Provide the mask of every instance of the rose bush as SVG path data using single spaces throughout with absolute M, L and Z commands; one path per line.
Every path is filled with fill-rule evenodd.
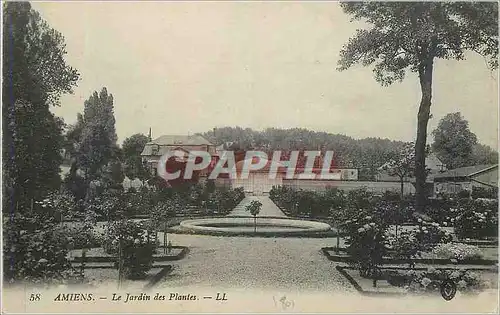
M 343 228 L 346 233 L 346 237 L 347 251 L 352 258 L 355 265 L 359 268 L 361 276 L 369 277 L 373 276 L 377 266 L 381 264 L 386 253 L 385 241 L 385 231 L 387 226 L 384 220 L 379 216 L 374 214 L 370 215 L 366 215 L 366 213 L 360 212 L 358 216 L 345 222 Z
M 145 277 L 147 271 L 152 268 L 153 260 L 153 256 L 157 249 L 158 245 L 158 241 L 156 238 L 156 233 L 148 233 L 142 223 L 138 223 L 128 220 L 119 220 L 111 223 L 107 229 L 103 246 L 106 252 L 119 258 L 115 263 L 115 267 L 119 269 L 120 259 L 120 254 L 122 261 L 122 271 L 125 276 L 131 279 L 136 279 Z
M 480 248 L 477 246 L 459 243 L 450 243 L 446 244 L 438 244 L 432 251 L 438 258 L 449 259 L 465 260 L 472 259 L 482 259 L 483 255 Z
M 56 223 L 53 217 L 48 217 L 43 213 L 35 213 L 28 215 L 16 214 L 14 217 L 4 220 L 3 232 L 4 234 L 3 257 L 4 261 L 4 277 L 9 280 L 23 280 L 40 283 L 65 283 L 69 281 L 77 280 L 80 276 L 71 266 L 67 252 L 73 248 L 73 240 L 68 234 L 55 227 Z
M 477 293 L 484 289 L 485 284 L 477 273 L 461 269 L 459 270 L 438 270 L 432 267 L 427 269 L 427 271 L 421 272 L 410 270 L 405 272 L 399 273 L 399 277 L 403 276 L 404 280 L 398 279 L 399 284 L 403 283 L 404 288 L 413 293 L 423 293 L 438 292 L 443 281 L 448 280 L 452 280 L 457 286 L 457 290 L 464 293 Z M 388 283 L 392 283 L 390 279 Z
M 430 223 L 424 222 L 420 219 L 418 219 L 418 228 L 415 232 L 415 237 L 417 242 L 422 245 L 422 250 L 431 250 L 435 246 L 440 243 L 447 243 L 452 241 L 452 235 L 440 227 L 439 223 L 435 222 Z
M 395 258 L 404 260 L 410 265 L 408 266 L 413 266 L 414 264 L 412 260 L 421 256 L 422 248 L 421 244 L 417 242 L 416 233 L 412 231 L 406 231 L 401 233 L 396 237 L 392 234 L 388 234 L 386 241 L 386 247 Z
M 493 237 L 498 235 L 498 201 L 494 200 L 490 201 L 477 199 L 461 205 L 457 211 L 457 216 L 453 220 L 456 235 L 461 239 L 468 238 L 477 239 L 481 239 L 489 237 Z

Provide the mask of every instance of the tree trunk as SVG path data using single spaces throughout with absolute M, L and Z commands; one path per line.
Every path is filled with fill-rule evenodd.
M 254 233 L 256 233 L 256 216 L 254 216 Z
M 404 177 L 401 177 L 400 180 L 400 196 L 399 211 L 396 215 L 395 220 L 396 220 L 395 229 L 395 233 L 396 239 L 398 236 L 398 225 L 399 225 L 403 210 L 403 206 L 404 188 Z
M 402 204 L 404 193 L 404 178 L 401 178 L 400 187 L 400 200 Z
M 433 58 L 427 58 L 429 59 L 421 64 L 419 71 L 419 77 L 422 95 L 417 120 L 417 134 L 415 146 L 415 163 L 416 195 L 416 202 L 415 207 L 417 213 L 423 213 L 424 208 L 427 196 L 425 186 L 426 178 L 425 155 L 427 136 L 427 127 L 430 114 L 430 110 L 432 94 Z

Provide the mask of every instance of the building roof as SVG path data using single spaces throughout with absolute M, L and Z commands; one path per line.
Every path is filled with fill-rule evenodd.
M 211 143 L 201 135 L 163 135 L 146 144 L 169 145 L 214 145 Z
M 463 177 L 469 177 L 498 167 L 498 164 L 491 164 L 487 165 L 479 165 L 463 167 L 446 171 L 442 173 L 434 175 L 434 179 L 450 178 Z
M 167 146 L 174 146 L 181 147 L 186 146 L 209 145 L 214 145 L 211 143 L 201 135 L 163 135 L 151 141 L 146 144 L 141 155 L 145 156 L 152 155 L 152 149 L 153 145 L 157 145 L 160 147 L 156 155 L 161 155 L 166 152 L 171 150 L 171 148 L 164 148 Z

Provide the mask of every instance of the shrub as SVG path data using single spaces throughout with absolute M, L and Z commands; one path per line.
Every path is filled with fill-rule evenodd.
M 457 199 L 443 198 L 438 199 L 430 199 L 427 204 L 425 208 L 425 213 L 434 220 L 434 221 L 444 225 L 450 225 L 451 219 L 456 216 L 456 211 L 458 203 Z
M 372 276 L 378 266 L 382 263 L 383 257 L 386 253 L 385 242 L 385 231 L 386 227 L 385 223 L 381 218 L 376 216 L 360 214 L 359 216 L 351 220 L 345 221 L 344 228 L 347 234 L 346 244 L 348 252 L 359 269 L 362 276 L 368 277 Z
M 460 238 L 469 238 L 480 239 L 488 237 L 497 236 L 498 234 L 498 200 L 488 201 L 482 201 L 484 200 L 473 200 L 461 205 L 457 212 L 458 214 L 454 219 L 455 234 Z
M 47 194 L 42 200 L 34 202 L 35 206 L 40 210 L 46 213 L 46 214 L 54 216 L 58 221 L 70 219 L 71 219 L 78 215 L 78 208 L 77 203 L 75 199 L 70 192 L 66 191 L 55 191 Z
M 370 209 L 373 204 L 374 198 L 374 194 L 368 191 L 367 188 L 363 187 L 358 189 L 348 191 L 347 195 L 346 206 L 347 207 L 354 209 Z
M 116 219 L 121 218 L 127 209 L 126 195 L 119 193 L 102 193 L 94 196 L 86 201 L 85 205 L 86 211 L 93 212 L 96 216 L 98 221 L 108 221 Z
M 134 279 L 144 278 L 147 272 L 152 268 L 153 260 L 153 256 L 156 251 L 158 244 L 155 233 L 147 233 L 142 224 L 127 220 L 120 220 L 110 224 L 107 231 L 104 244 L 104 248 L 107 253 L 112 254 L 119 258 L 121 248 L 122 268 L 122 272 L 127 278 Z M 119 269 L 119 259 L 115 263 L 115 267 Z
M 26 216 L 18 214 L 13 220 L 5 220 L 3 229 L 5 242 L 3 247 L 4 255 L 4 276 L 13 280 L 21 279 L 34 282 L 53 283 L 63 283 L 69 280 L 75 279 L 78 275 L 72 268 L 67 256 L 68 252 L 71 248 L 71 239 L 67 235 L 56 228 L 53 218 L 47 217 L 43 215 Z
M 449 243 L 447 244 L 439 244 L 433 249 L 433 253 L 439 257 L 439 258 L 448 259 L 466 260 L 471 259 L 479 259 L 483 256 L 481 251 L 479 247 L 477 246 L 459 243 Z
M 452 280 L 457 286 L 457 290 L 458 290 L 464 293 L 477 293 L 485 287 L 485 283 L 481 279 L 479 275 L 470 271 L 464 270 L 437 270 L 431 267 L 426 271 L 420 273 L 412 270 L 410 270 L 401 275 L 405 278 L 403 282 L 405 287 L 408 291 L 416 293 L 435 292 L 440 290 L 440 287 L 443 281 L 448 280 Z
M 439 223 L 435 222 L 431 223 L 424 222 L 420 219 L 418 219 L 419 224 L 418 228 L 415 232 L 415 236 L 416 240 L 421 246 L 423 250 L 427 250 L 431 249 L 439 243 L 447 243 L 452 241 L 452 237 L 450 233 L 441 229 Z
M 390 190 L 388 190 L 384 192 L 382 196 L 382 199 L 386 201 L 390 201 L 394 202 L 401 201 L 401 196 L 399 192 L 397 192 Z
M 95 234 L 94 230 L 85 226 L 65 226 L 63 227 L 56 227 L 60 233 L 64 234 L 68 238 L 70 239 L 72 249 L 79 249 L 97 247 L 101 247 L 103 239 L 98 235 Z
M 412 259 L 419 257 L 421 255 L 422 249 L 421 244 L 417 242 L 415 232 L 412 231 L 408 232 L 403 232 L 398 235 L 398 237 L 388 236 L 387 241 L 387 248 L 393 253 L 396 258 L 405 260 L 410 266 L 414 266 L 413 265 Z
M 477 187 L 473 187 L 471 195 L 473 199 L 482 198 L 493 199 L 497 199 L 498 197 L 498 189 L 497 187 L 491 188 Z
M 124 209 L 127 216 L 131 217 L 135 215 L 142 214 L 142 215 L 147 214 L 151 211 L 151 209 L 155 204 L 155 192 L 151 190 L 146 187 L 141 187 L 138 191 L 134 192 L 129 190 L 127 193 L 122 196 Z
M 467 199 L 471 197 L 471 192 L 470 192 L 467 190 L 463 190 L 461 191 L 456 194 L 459 199 Z

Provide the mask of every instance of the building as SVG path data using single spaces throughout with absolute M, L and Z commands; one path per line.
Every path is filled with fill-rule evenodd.
M 268 160 L 267 164 L 262 168 L 258 170 L 254 170 L 250 171 L 247 177 L 243 178 L 242 171 L 245 161 L 250 164 L 249 160 L 243 160 L 235 163 L 236 173 L 236 178 L 231 179 L 231 186 L 233 189 L 242 187 L 247 194 L 261 195 L 268 194 L 273 186 L 279 186 L 283 185 L 283 179 L 286 174 L 286 169 L 283 165 L 279 164 L 275 178 L 269 178 L 269 172 L 271 168 L 271 160 Z M 254 163 L 256 163 L 258 158 L 254 158 Z
M 321 179 L 321 168 L 313 168 L 311 172 L 315 175 L 307 179 L 299 178 L 299 175 L 304 172 L 304 168 L 297 168 L 293 178 L 286 178 L 287 167 L 282 164 L 278 164 L 276 175 L 269 179 L 269 172 L 271 168 L 271 162 L 269 159 L 265 166 L 258 170 L 254 170 L 249 172 L 248 176 L 241 176 L 243 167 L 246 160 L 242 160 L 236 163 L 236 178 L 229 180 L 231 188 L 237 188 L 242 187 L 247 194 L 260 195 L 267 195 L 274 186 L 288 186 L 296 189 L 315 190 L 323 190 L 328 188 L 348 185 L 356 182 L 358 178 L 358 169 L 330 169 L 329 173 L 333 175 L 331 179 Z M 259 161 L 253 161 L 254 164 Z M 245 163 L 251 163 L 249 161 Z
M 434 196 L 441 194 L 454 194 L 463 191 L 467 191 L 472 192 L 473 187 L 492 188 L 498 188 L 498 164 L 494 165 L 478 165 L 459 168 L 447 171 L 433 176 L 434 186 Z
M 436 154 L 431 153 L 425 158 L 426 168 L 428 172 L 426 180 L 425 190 L 427 195 L 432 196 L 434 189 L 434 184 L 433 179 L 435 175 L 445 172 L 447 168 L 445 164 L 438 158 Z M 388 184 L 384 186 L 391 185 L 388 183 L 394 183 L 389 190 L 397 191 L 401 191 L 400 184 L 401 179 L 397 176 L 391 176 L 386 169 L 386 166 L 390 163 L 388 162 L 378 168 L 378 172 L 375 178 L 377 182 L 383 182 Z M 416 180 L 414 176 L 411 176 L 403 179 L 403 194 L 411 194 L 415 193 L 415 182 Z
M 157 170 L 157 164 L 162 155 L 170 151 L 184 151 L 185 153 L 189 153 L 189 151 L 205 151 L 211 154 L 214 160 L 216 156 L 216 146 L 200 135 L 163 135 L 147 143 L 144 148 L 141 154 L 143 161 L 145 161 L 153 174 L 156 174 Z
M 437 156 L 433 153 L 431 153 L 425 158 L 426 168 L 429 172 L 428 180 L 432 182 L 431 178 L 435 175 L 443 172 L 447 169 L 445 164 L 441 162 Z M 387 170 L 385 169 L 389 163 L 388 162 L 378 168 L 378 172 L 376 176 L 375 176 L 377 181 L 395 181 L 399 182 L 400 178 L 397 176 L 393 176 L 389 175 Z M 404 181 L 410 182 L 411 180 L 410 178 L 406 178 Z

